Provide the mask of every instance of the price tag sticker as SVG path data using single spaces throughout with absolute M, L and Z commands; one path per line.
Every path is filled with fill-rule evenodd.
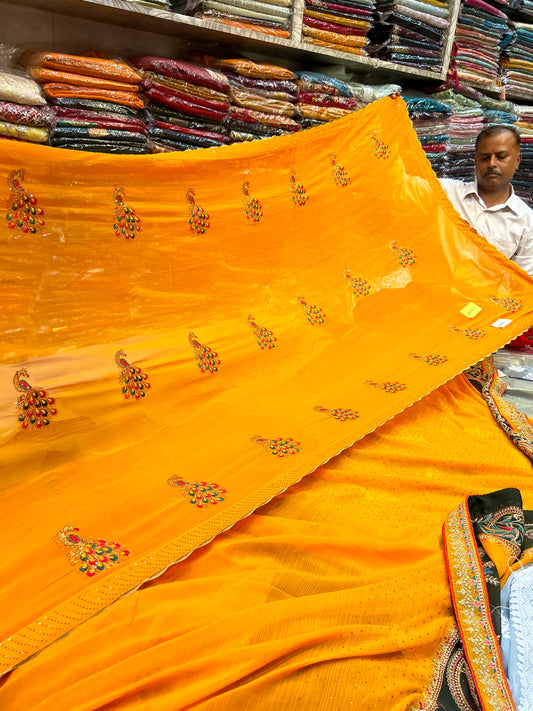
M 511 320 L 509 319 L 500 318 L 491 324 L 492 327 L 499 328 L 503 328 L 507 326 L 511 323 Z
M 473 318 L 481 312 L 482 308 L 474 303 L 470 302 L 464 306 L 460 311 L 460 313 L 468 318 Z

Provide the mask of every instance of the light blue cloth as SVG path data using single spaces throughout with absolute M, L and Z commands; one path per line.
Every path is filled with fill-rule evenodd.
M 531 711 L 533 707 L 533 564 L 529 564 L 513 572 L 501 592 L 501 645 L 504 667 L 517 711 Z

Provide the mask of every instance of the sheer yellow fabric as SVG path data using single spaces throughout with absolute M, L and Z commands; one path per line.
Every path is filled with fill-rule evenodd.
M 190 553 L 459 372 L 525 330 L 533 320 L 533 281 L 464 224 L 451 208 L 418 143 L 402 100 L 387 98 L 337 122 L 291 136 L 210 150 L 137 157 L 86 154 L 23 144 L 7 144 L 0 157 L 7 202 L 0 243 L 0 332 L 2 339 L 0 430 L 2 449 L 0 636 L 1 672 L 13 668 L 126 593 Z

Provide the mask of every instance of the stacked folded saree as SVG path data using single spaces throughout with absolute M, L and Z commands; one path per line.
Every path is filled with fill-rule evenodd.
M 354 96 L 354 92 L 347 83 L 319 72 L 298 71 L 296 83 L 298 87 L 298 109 L 302 117 L 302 127 L 309 127 L 337 119 L 349 113 L 362 107 L 364 103 Z
M 448 104 L 429 97 L 403 95 L 405 100 L 414 129 L 432 167 L 438 177 L 442 177 L 446 174 L 447 158 L 451 117 L 454 109 Z
M 500 65 L 503 75 L 502 80 L 509 96 L 525 101 L 533 99 L 533 24 L 515 22 L 513 26 L 513 40 L 506 48 L 500 59 Z
M 189 15 L 214 22 L 285 38 L 289 38 L 289 31 L 293 8 L 292 0 L 184 0 L 173 3 L 173 9 L 179 13 Z
M 0 429 L 2 453 L 0 643 L 2 709 L 77 711 L 124 709 L 228 711 L 249 708 L 432 708 L 449 682 L 458 709 L 470 666 L 482 701 L 507 689 L 485 607 L 476 618 L 485 626 L 461 626 L 464 643 L 493 656 L 488 676 L 461 652 L 447 581 L 440 526 L 469 494 L 493 492 L 511 482 L 529 499 L 531 427 L 498 397 L 498 383 L 488 370 L 473 374 L 485 387 L 478 393 L 461 372 L 526 329 L 533 319 L 533 280 L 465 224 L 445 197 L 414 132 L 403 100 L 385 98 L 340 119 L 296 134 L 209 150 L 142 156 L 69 153 L 24 143 L 8 143 L 0 158 L 9 208 L 3 221 L 2 272 Z M 466 580 L 471 558 L 451 579 Z
M 305 0 L 303 19 L 302 35 L 303 41 L 318 46 L 359 55 L 366 55 L 367 35 L 372 25 L 375 6 L 374 0 L 336 0 L 332 2 L 325 0 Z
M 372 43 L 371 54 L 381 59 L 426 70 L 439 72 L 442 67 L 443 43 L 449 23 L 449 3 L 438 0 L 379 0 L 377 7 L 379 18 L 371 35 Z
M 40 83 L 56 117 L 50 141 L 53 146 L 86 151 L 140 154 L 149 152 L 146 127 L 140 116 L 140 110 L 144 108 L 144 103 L 139 95 L 140 73 L 122 61 L 90 56 L 71 55 L 51 52 L 24 52 L 18 60 L 33 79 Z
M 149 134 L 154 150 L 183 150 L 206 147 L 215 147 L 228 143 L 224 123 L 229 107 L 229 83 L 223 73 L 185 61 L 153 56 L 132 57 L 129 62 L 143 71 L 142 88 L 147 104 L 147 112 L 150 126 Z
M 516 118 L 515 126 L 519 131 L 521 138 L 521 161 L 513 179 L 513 185 L 516 193 L 530 205 L 533 205 L 533 193 L 532 189 L 533 173 L 533 106 L 524 104 L 515 104 Z
M 49 138 L 49 132 L 53 116 L 46 104 L 45 99 L 38 84 L 32 79 L 19 70 L 6 66 L 0 68 L 0 139 L 28 141 L 39 143 L 46 143 Z

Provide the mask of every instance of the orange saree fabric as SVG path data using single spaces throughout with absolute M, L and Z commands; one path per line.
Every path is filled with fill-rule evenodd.
M 0 239 L 0 332 L 2 339 L 0 422 L 2 465 L 1 529 L 0 650 L 1 672 L 9 671 L 233 525 L 467 367 L 525 330 L 533 320 L 533 281 L 462 222 L 445 197 L 414 134 L 403 101 L 386 98 L 356 113 L 309 131 L 247 144 L 175 154 L 116 157 L 21 144 L 7 145 L 0 157 L 7 205 Z

